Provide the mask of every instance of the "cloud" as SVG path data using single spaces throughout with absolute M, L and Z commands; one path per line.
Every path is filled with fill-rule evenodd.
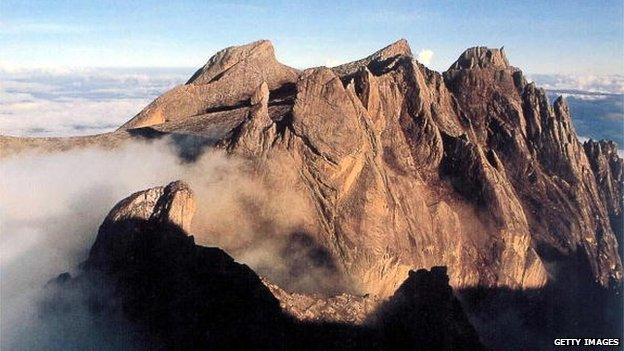
M 555 92 L 559 95 L 567 99 L 571 98 L 584 101 L 595 101 L 606 100 L 609 96 L 610 95 L 604 94 L 600 94 L 574 93 L 570 93 L 563 91 L 552 90 L 549 92 Z
M 324 63 L 325 66 L 328 67 L 334 67 L 340 65 L 344 63 L 344 60 L 341 60 L 333 58 L 327 58 Z
M 93 349 L 84 345 L 79 346 L 81 338 L 86 338 L 94 343 L 109 339 L 100 335 L 101 331 L 87 315 L 80 316 L 78 324 L 70 320 L 46 323 L 38 317 L 38 303 L 43 294 L 42 287 L 50 279 L 63 272 L 72 270 L 85 259 L 98 227 L 106 213 L 116 201 L 138 189 L 162 184 L 176 177 L 173 172 L 180 169 L 174 155 L 161 145 L 153 144 L 135 144 L 119 149 L 119 153 L 97 149 L 87 149 L 70 153 L 61 153 L 45 155 L 25 154 L 16 157 L 0 160 L 0 247 L 0 269 L 2 276 L 0 287 L 0 299 L 3 310 L 0 316 L 0 349 L 43 350 L 64 350 Z M 142 162 L 137 163 L 131 154 L 141 158 Z M 126 349 L 121 344 L 116 349 Z
M 314 208 L 306 197 L 288 185 L 289 174 L 281 174 L 278 180 L 255 174 L 248 163 L 218 150 L 205 151 L 193 164 L 178 158 L 179 151 L 168 137 L 154 142 L 129 142 L 116 149 L 88 148 L 50 154 L 24 153 L 0 160 L 0 270 L 2 277 L 0 288 L 0 335 L 0 349 L 39 350 L 127 349 L 135 334 L 129 332 L 125 325 L 114 323 L 112 331 L 87 312 L 48 321 L 38 317 L 38 303 L 45 297 L 42 288 L 47 281 L 66 271 L 76 273 L 76 267 L 85 260 L 95 239 L 98 227 L 114 204 L 134 192 L 180 179 L 186 181 L 194 191 L 198 204 L 191 230 L 198 244 L 220 247 L 264 276 L 286 288 L 297 290 L 337 289 L 343 282 L 336 272 L 315 264 L 314 248 L 293 246 L 292 233 L 311 233 L 318 229 L 312 215 Z M 118 340 L 114 348 L 107 340 L 121 334 L 131 340 Z
M 434 53 L 432 50 L 428 49 L 424 49 L 419 52 L 417 56 L 417 60 L 421 63 L 425 65 L 429 65 L 433 59 Z
M 160 94 L 178 84 L 183 83 L 188 74 L 188 69 L 84 69 L 62 70 L 37 69 L 33 70 L 11 68 L 2 70 L 0 66 L 0 134 L 20 136 L 60 136 L 92 134 L 112 131 L 129 119 Z
M 589 75 L 577 74 L 573 75 L 557 74 L 535 74 L 533 75 L 528 75 L 528 79 L 536 82 L 536 84 L 547 90 L 579 90 L 589 92 L 609 93 L 624 94 L 624 75 L 619 74 L 613 75 Z

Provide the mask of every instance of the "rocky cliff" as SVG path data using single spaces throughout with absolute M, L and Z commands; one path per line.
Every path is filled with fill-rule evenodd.
M 589 140 L 584 143 L 583 146 L 593 171 L 601 198 L 606 207 L 609 217 L 611 221 L 611 225 L 618 239 L 621 258 L 624 253 L 624 246 L 623 242 L 624 228 L 623 215 L 624 203 L 624 160 L 618 156 L 617 150 L 617 146 L 614 142 L 605 140 L 597 141 Z
M 188 82 L 162 95 L 114 133 L 90 138 L 41 140 L 2 138 L 0 146 L 11 151 L 27 146 L 66 148 L 76 145 L 102 144 L 114 145 L 137 136 L 187 135 L 199 138 L 234 155 L 248 159 L 259 177 L 279 177 L 285 185 L 300 192 L 316 211 L 308 216 L 317 226 L 309 233 L 318 244 L 326 248 L 362 294 L 391 295 L 414 267 L 448 266 L 452 287 L 504 287 L 514 289 L 538 288 L 562 274 L 575 274 L 561 267 L 585 266 L 593 280 L 605 288 L 622 282 L 622 267 L 614 227 L 621 216 L 622 162 L 607 144 L 579 144 L 565 99 L 549 102 L 543 90 L 526 81 L 521 71 L 509 64 L 503 49 L 470 48 L 442 75 L 416 62 L 406 41 L 400 40 L 364 59 L 333 68 L 319 67 L 300 71 L 277 63 L 270 41 L 262 41 L 226 49 L 214 55 Z
M 195 209 L 194 194 L 186 184 L 179 182 L 138 192 L 121 201 L 113 208 L 100 227 L 96 241 L 79 275 L 73 278 L 66 272 L 46 285 L 47 295 L 41 315 L 71 314 L 71 310 L 87 304 L 89 313 L 98 316 L 102 322 L 120 312 L 132 328 L 140 331 L 141 340 L 148 340 L 141 349 L 192 350 L 229 350 L 236 349 L 271 350 L 484 350 L 477 335 L 452 292 L 445 269 L 440 267 L 412 272 L 395 295 L 384 301 L 374 298 L 353 296 L 345 294 L 327 299 L 324 304 L 308 304 L 318 298 L 301 294 L 289 294 L 274 284 L 263 282 L 249 267 L 237 263 L 221 249 L 197 246 L 187 230 Z M 294 313 L 293 304 L 306 309 L 304 314 Z

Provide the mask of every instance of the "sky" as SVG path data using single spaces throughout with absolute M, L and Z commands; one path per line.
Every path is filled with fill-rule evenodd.
M 127 67 L 199 67 L 215 52 L 225 47 L 263 39 L 272 40 L 280 61 L 298 68 L 322 65 L 330 66 L 360 58 L 400 38 L 406 38 L 410 43 L 412 50 L 423 63 L 437 70 L 445 70 L 465 48 L 477 45 L 499 47 L 504 45 L 511 63 L 529 73 L 558 74 L 624 74 L 624 2 L 620 0 L 592 1 L 356 1 L 262 1 L 238 2 L 216 1 L 46 1 L 0 0 L 0 69 L 11 70 L 26 68 Z

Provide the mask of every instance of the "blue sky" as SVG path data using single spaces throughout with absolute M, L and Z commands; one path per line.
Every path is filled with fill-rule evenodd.
M 499 47 L 505 45 L 511 63 L 530 73 L 607 74 L 624 74 L 623 1 L 469 1 L 455 2 L 433 1 L 395 1 L 391 2 L 335 1 L 308 2 L 284 1 L 227 2 L 197 1 L 24 1 L 0 0 L 0 65 L 7 67 L 181 66 L 199 67 L 216 51 L 224 47 L 264 38 L 272 41 L 282 62 L 300 68 L 317 65 L 331 65 L 362 57 L 399 38 L 406 38 L 416 54 L 426 49 L 434 53 L 427 65 L 438 70 L 445 70 L 465 48 L 476 45 Z

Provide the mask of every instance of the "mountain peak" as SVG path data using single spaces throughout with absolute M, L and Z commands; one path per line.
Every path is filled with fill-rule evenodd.
M 362 67 L 368 66 L 372 62 L 380 62 L 385 61 L 394 57 L 398 57 L 402 56 L 409 57 L 413 57 L 410 46 L 406 39 L 400 39 L 387 46 L 366 57 L 366 58 L 340 65 L 332 68 L 334 72 L 341 76 L 349 75 L 354 73 Z
M 473 47 L 464 51 L 456 61 L 451 66 L 448 70 L 466 69 L 483 68 L 506 69 L 510 67 L 504 51 L 504 47 L 496 49 L 485 47 Z
M 246 61 L 253 59 L 263 62 L 276 62 L 273 44 L 268 40 L 259 40 L 254 42 L 238 46 L 232 46 L 224 49 L 218 52 L 210 58 L 208 62 L 193 75 L 186 84 L 206 84 L 218 78 L 221 73 L 223 73 L 240 62 Z
M 368 57 L 372 57 L 384 59 L 391 57 L 402 55 L 407 56 L 412 56 L 411 49 L 407 40 L 402 38 L 398 40 L 378 51 Z

